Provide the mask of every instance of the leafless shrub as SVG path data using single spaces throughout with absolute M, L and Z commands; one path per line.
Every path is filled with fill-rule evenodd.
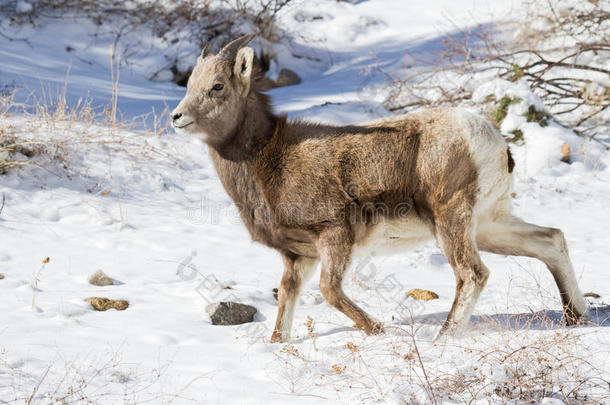
M 184 86 L 192 67 L 182 61 L 188 54 L 188 60 L 193 59 L 193 50 L 187 44 L 200 49 L 209 45 L 213 51 L 218 49 L 228 41 L 247 32 L 256 34 L 265 44 L 266 48 L 261 50 L 260 59 L 264 69 L 266 60 L 273 57 L 273 51 L 269 48 L 282 37 L 281 31 L 276 25 L 276 17 L 281 10 L 298 0 L 177 0 L 173 1 L 139 0 L 126 1 L 120 0 L 37 0 L 31 12 L 22 15 L 16 12 L 17 0 L 10 0 L 0 5 L 0 16 L 4 15 L 15 23 L 26 23 L 37 24 L 43 18 L 72 20 L 85 18 L 94 22 L 98 28 L 97 34 L 114 38 L 114 47 L 116 54 L 122 55 L 122 63 L 128 64 L 147 52 L 163 52 L 167 63 L 163 66 L 158 66 L 156 72 L 152 73 L 151 79 L 158 79 L 160 73 L 169 70 L 174 74 L 174 81 Z M 150 35 L 167 45 L 161 49 L 151 49 Z M 143 35 L 130 35 L 143 30 Z M 128 36 L 129 41 L 122 41 Z
M 37 373 L 32 372 L 25 367 L 12 364 L 6 361 L 6 351 L 0 352 L 0 371 L 8 383 L 0 388 L 3 404 L 79 404 L 118 403 L 132 404 L 148 402 L 153 403 L 171 403 L 178 399 L 190 400 L 182 394 L 187 387 L 174 387 L 172 392 L 165 392 L 163 381 L 173 364 L 173 359 L 158 359 L 159 366 L 151 372 L 144 372 L 134 365 L 123 361 L 118 351 L 104 350 L 94 354 L 68 356 L 58 353 L 55 359 Z
M 410 69 L 407 77 L 392 77 L 393 87 L 385 104 L 391 111 L 410 110 L 425 106 L 445 106 L 470 103 L 475 85 L 491 78 L 497 77 L 513 81 L 524 80 L 543 101 L 559 123 L 573 127 L 580 133 L 594 136 L 608 124 L 608 115 L 606 111 L 610 105 L 610 91 L 608 63 L 610 59 L 610 45 L 607 39 L 607 34 L 610 27 L 610 9 L 597 0 L 566 1 L 533 0 L 525 4 L 521 12 L 524 20 L 503 22 L 495 25 L 479 25 L 458 35 L 448 36 L 440 53 L 431 61 L 412 58 L 412 65 L 428 67 Z
M 317 342 L 317 351 L 306 347 L 307 341 L 298 347 L 287 345 L 277 352 L 273 367 L 280 383 L 293 395 L 323 396 L 330 391 L 341 400 L 356 397 L 363 401 L 397 399 L 405 404 L 454 402 L 468 404 L 479 401 L 490 402 L 539 402 L 544 398 L 555 398 L 570 404 L 602 404 L 610 400 L 610 387 L 607 374 L 598 360 L 608 355 L 607 349 L 587 345 L 587 334 L 596 332 L 576 331 L 561 329 L 550 330 L 514 329 L 490 321 L 485 325 L 485 332 L 462 339 L 436 343 L 418 337 L 420 326 L 411 325 L 389 330 L 387 335 L 373 338 L 356 338 L 352 341 Z M 542 318 L 536 322 L 546 323 Z
M 410 303 L 403 302 L 398 320 L 386 326 L 386 334 L 374 336 L 354 335 L 337 338 L 322 332 L 316 335 L 315 343 L 310 339 L 284 346 L 275 353 L 275 361 L 268 366 L 277 383 L 291 395 L 334 398 L 340 402 L 386 402 L 410 404 L 445 403 L 539 403 L 544 397 L 558 399 L 567 404 L 602 404 L 610 401 L 610 375 L 607 370 L 610 348 L 600 344 L 606 333 L 598 327 L 572 329 L 564 327 L 561 312 L 544 310 L 536 312 L 528 305 L 500 307 L 494 315 L 474 316 L 470 333 L 462 338 L 432 341 L 439 327 L 432 316 L 424 314 Z M 548 300 L 556 300 L 545 284 L 536 278 L 533 283 L 527 275 L 523 280 L 516 280 L 514 287 L 534 289 L 537 297 L 542 292 L 547 301 L 540 307 L 548 308 Z M 591 312 L 594 325 L 604 326 L 608 324 L 609 307 L 605 302 L 591 303 Z M 311 334 L 310 327 L 300 329 L 302 336 Z

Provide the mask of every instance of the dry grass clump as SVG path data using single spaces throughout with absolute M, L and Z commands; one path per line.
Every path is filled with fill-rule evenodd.
M 57 167 L 69 171 L 72 156 L 75 150 L 70 138 L 65 136 L 68 128 L 79 123 L 75 122 L 62 122 L 50 121 L 37 115 L 31 115 L 18 121 L 0 120 L 0 175 L 4 175 L 20 168 L 30 166 L 53 171 Z M 94 142 L 90 137 L 87 141 L 85 133 L 80 143 Z M 59 132 L 63 136 L 48 136 Z
M 45 155 L 47 152 L 42 143 L 34 141 L 20 141 L 15 134 L 15 127 L 11 126 L 4 126 L 0 123 L 0 175 L 5 174 L 9 169 L 32 164 L 31 158 L 38 155 Z
M 11 168 L 27 165 L 31 162 L 28 158 L 45 153 L 44 147 L 38 142 L 17 139 L 17 128 L 5 121 L 8 113 L 12 105 L 13 97 L 13 92 L 0 94 L 0 175 L 4 174 Z
M 0 96 L 0 175 L 5 174 L 11 169 L 26 166 L 35 166 L 42 167 L 49 162 L 59 163 L 62 168 L 67 169 L 69 165 L 69 141 L 56 136 L 40 136 L 44 133 L 64 133 L 76 125 L 90 127 L 99 124 L 120 126 L 120 124 L 101 121 L 102 113 L 94 111 L 89 100 L 80 99 L 74 106 L 69 107 L 66 98 L 67 82 L 61 91 L 55 96 L 50 92 L 43 91 L 40 99 L 34 100 L 32 105 L 18 104 L 14 102 L 14 91 L 3 92 Z M 10 118 L 17 113 L 21 119 L 15 121 Z M 86 131 L 80 131 L 83 135 L 83 139 L 86 135 Z
M 12 93 L 0 97 L 0 175 L 4 175 L 25 167 L 39 168 L 60 177 L 82 176 L 86 181 L 90 175 L 88 168 L 82 165 L 82 158 L 91 152 L 98 153 L 103 150 L 106 155 L 111 156 L 122 154 L 135 161 L 162 159 L 173 165 L 182 167 L 181 158 L 147 141 L 146 136 L 160 137 L 170 126 L 166 118 L 167 109 L 158 114 L 154 112 L 128 120 L 123 120 L 116 101 L 118 97 L 118 61 L 113 61 L 114 65 L 112 85 L 113 93 L 112 102 L 108 106 L 94 108 L 89 99 L 79 99 L 74 105 L 69 105 L 66 98 L 66 85 L 55 95 L 50 91 L 43 91 L 41 97 L 26 104 L 14 102 Z M 140 120 L 153 121 L 152 130 L 142 130 Z M 97 192 L 100 185 L 96 184 L 88 192 Z M 101 179 L 90 179 L 97 182 Z M 78 165 L 72 164 L 76 160 Z

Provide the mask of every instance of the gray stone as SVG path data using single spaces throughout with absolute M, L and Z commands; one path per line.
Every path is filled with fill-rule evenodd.
M 5 278 L 4 274 L 0 273 L 0 280 L 1 280 Z
M 301 79 L 298 74 L 291 70 L 287 69 L 281 69 L 275 82 L 275 87 L 282 87 L 286 86 L 295 85 L 301 83 Z
M 94 274 L 91 275 L 89 279 L 89 283 L 96 286 L 103 286 L 114 285 L 115 283 L 113 279 L 108 276 L 101 270 L 97 270 Z
M 219 302 L 210 304 L 206 307 L 206 311 L 209 315 L 214 325 L 234 325 L 252 322 L 257 309 L 252 306 L 233 302 Z

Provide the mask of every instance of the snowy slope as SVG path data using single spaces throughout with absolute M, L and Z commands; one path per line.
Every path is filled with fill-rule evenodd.
M 0 119 L 2 127 L 65 146 L 68 167 L 39 158 L 44 168 L 29 167 L 0 176 L 0 195 L 6 198 L 0 217 L 0 326 L 0 401 L 46 403 L 45 397 L 66 398 L 67 403 L 174 403 L 239 404 L 467 402 L 472 394 L 459 388 L 460 380 L 476 388 L 479 403 L 502 402 L 517 369 L 527 366 L 529 372 L 573 374 L 553 376 L 567 385 L 581 379 L 583 393 L 608 400 L 610 317 L 610 249 L 608 199 L 610 192 L 610 155 L 598 144 L 586 142 L 560 127 L 531 128 L 532 142 L 512 147 L 517 161 L 515 211 L 528 221 L 564 229 L 582 290 L 596 292 L 592 326 L 568 329 L 561 325 L 560 303 L 550 273 L 535 260 L 482 254 L 492 274 L 475 310 L 471 333 L 444 345 L 432 341 L 452 303 L 455 282 L 451 268 L 434 243 L 396 257 L 369 257 L 357 263 L 345 287 L 350 297 L 386 325 L 386 334 L 369 338 L 351 328 L 351 322 L 323 301 L 314 278 L 302 296 L 295 315 L 294 342 L 288 346 L 268 343 L 277 310 L 273 292 L 281 277 L 281 260 L 274 252 L 251 241 L 215 174 L 205 146 L 196 140 L 171 134 L 159 137 L 143 132 L 85 124 L 46 125 L 31 117 L 16 115 Z M 386 114 L 374 87 L 385 83 L 382 74 L 365 70 L 374 66 L 399 68 L 404 54 L 432 52 L 440 44 L 439 31 L 446 29 L 448 15 L 464 23 L 492 21 L 513 9 L 509 2 L 431 0 L 417 7 L 398 0 L 347 2 L 313 0 L 282 15 L 282 23 L 297 34 L 290 47 L 318 56 L 319 62 L 303 62 L 285 53 L 286 66 L 303 73 L 302 85 L 271 90 L 276 108 L 296 116 L 336 123 L 358 122 Z M 29 42 L 0 40 L 0 80 L 42 94 L 39 86 L 61 89 L 69 65 L 68 100 L 73 102 L 88 91 L 96 104 L 107 103 L 111 96 L 107 42 L 77 44 L 76 38 L 86 38 L 91 28 L 80 20 L 69 25 L 53 23 L 28 33 Z M 149 82 L 137 67 L 120 72 L 119 106 L 127 118 L 176 104 L 184 90 L 171 84 Z M 208 302 L 232 299 L 258 307 L 255 323 L 232 327 L 213 326 L 203 309 Z M 84 299 L 91 296 L 128 299 L 131 306 L 125 311 L 95 312 Z M 405 292 L 413 287 L 434 290 L 441 298 L 425 303 L 405 299 Z M 96 287 L 87 283 L 88 276 L 99 268 L 120 282 L 116 286 Z M 577 153 L 571 166 L 559 161 L 562 142 L 568 142 Z M 76 47 L 93 65 L 66 56 L 65 46 Z M 536 351 L 520 350 L 524 357 L 488 355 L 498 349 L 504 354 L 537 344 Z M 545 403 L 560 403 L 562 390 L 557 386 Z M 480 91 L 501 92 L 499 85 Z M 309 331 L 305 323 L 309 315 L 314 320 Z

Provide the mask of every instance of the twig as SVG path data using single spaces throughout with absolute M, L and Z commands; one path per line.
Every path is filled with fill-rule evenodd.
M 409 334 L 411 338 L 416 353 L 423 373 L 430 392 L 430 396 L 432 400 L 435 405 L 437 404 L 437 400 L 433 389 L 427 374 L 426 369 L 422 360 L 415 338 L 415 334 L 413 330 Z M 411 312 L 409 312 L 411 320 L 411 329 L 415 323 L 413 316 Z
M 44 373 L 38 383 L 35 387 L 32 393 L 28 399 L 26 403 L 26 405 L 30 405 L 32 402 L 41 385 L 46 378 L 52 366 L 50 365 L 49 365 Z

